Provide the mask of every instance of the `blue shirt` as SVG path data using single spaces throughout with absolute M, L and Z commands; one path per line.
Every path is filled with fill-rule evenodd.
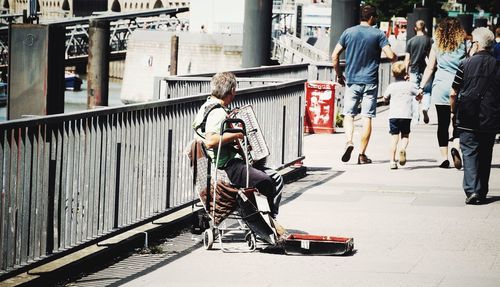
M 499 42 L 494 45 L 493 54 L 497 61 L 500 61 L 500 42 Z
M 448 52 L 439 52 L 436 41 L 432 48 L 435 50 L 437 69 L 434 77 L 431 95 L 432 103 L 439 105 L 449 105 L 449 92 L 453 82 L 456 72 L 458 69 L 460 62 L 466 58 L 467 48 L 465 44 L 461 43 L 454 51 Z
M 351 27 L 345 30 L 340 37 L 339 42 L 340 45 L 345 48 L 345 57 L 346 61 L 345 76 L 347 84 L 378 84 L 378 72 L 380 61 L 381 51 L 384 46 L 389 45 L 386 35 L 380 30 L 371 26 L 357 25 L 358 26 Z

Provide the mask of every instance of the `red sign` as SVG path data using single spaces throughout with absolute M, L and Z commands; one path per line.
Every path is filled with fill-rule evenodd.
M 308 82 L 305 84 L 306 98 L 305 127 L 305 132 L 310 133 L 334 133 L 334 109 L 335 87 L 333 82 Z

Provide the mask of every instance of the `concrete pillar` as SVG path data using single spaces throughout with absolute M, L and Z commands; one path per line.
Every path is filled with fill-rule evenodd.
M 339 39 L 343 31 L 348 28 L 359 24 L 359 16 L 360 4 L 359 0 L 332 0 L 331 11 L 330 40 L 329 51 L 330 56 Z
M 92 108 L 96 106 L 108 106 L 109 84 L 109 59 L 110 49 L 109 45 L 110 33 L 110 25 L 108 21 L 104 20 L 92 19 L 89 25 L 89 48 L 88 55 L 87 78 L 87 104 L 88 108 Z
M 458 15 L 457 16 L 458 21 L 459 20 L 461 24 L 463 29 L 466 31 L 467 35 L 471 35 L 471 33 L 473 29 L 472 25 L 473 23 L 473 15 L 471 14 L 460 14 Z
M 10 25 L 9 46 L 8 98 L 7 119 L 18 119 L 24 116 L 57 114 L 64 112 L 64 77 L 65 61 L 64 57 L 65 45 L 65 27 L 56 25 L 18 24 Z
M 272 0 L 245 0 L 244 24 L 242 66 L 243 68 L 252 67 L 256 67 L 266 65 L 270 62 L 271 32 L 272 12 Z
M 419 20 L 415 17 L 417 16 L 413 12 L 411 13 L 407 13 L 407 32 L 406 30 L 407 41 L 416 35 L 416 33 L 414 29 L 416 21 Z M 393 24 L 394 26 L 394 23 Z M 427 26 L 427 23 L 426 24 Z

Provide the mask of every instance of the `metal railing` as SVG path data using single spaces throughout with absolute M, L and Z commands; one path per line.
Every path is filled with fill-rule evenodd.
M 202 93 L 210 93 L 210 85 L 211 77 L 186 77 L 171 76 L 167 77 L 155 77 L 154 82 L 154 93 L 153 98 L 154 100 L 163 99 L 168 99 L 182 97 L 189 95 L 194 95 Z M 287 79 L 263 78 L 243 78 L 237 77 L 237 89 L 262 86 L 272 84 L 281 83 L 287 81 Z
M 301 39 L 291 35 L 283 35 L 273 40 L 273 48 L 272 52 L 273 58 L 277 60 L 280 64 L 301 63 L 308 63 L 321 62 L 328 61 L 330 57 L 327 53 L 307 43 Z
M 89 21 L 93 19 L 108 21 L 110 22 L 110 40 L 111 54 L 114 55 L 113 59 L 119 59 L 124 58 L 126 51 L 128 39 L 132 31 L 139 28 L 146 29 L 152 29 L 175 30 L 175 26 L 180 21 L 176 18 L 176 14 L 189 11 L 189 7 L 180 7 L 178 8 L 165 8 L 114 14 L 85 17 L 60 20 L 55 22 L 45 23 L 48 25 L 58 25 L 66 27 L 66 41 L 65 58 L 69 64 L 76 62 L 87 57 L 89 41 Z M 5 68 L 8 64 L 8 33 L 9 27 L 0 27 L 0 67 Z
M 259 77 L 261 81 L 262 78 L 297 79 L 306 79 L 310 81 L 335 81 L 336 76 L 331 62 L 314 62 L 312 63 L 288 64 L 273 66 L 232 70 L 237 77 Z M 156 78 L 155 83 L 155 98 L 165 97 L 171 93 L 171 97 L 175 97 L 176 89 L 184 89 L 195 92 L 209 91 L 209 86 L 208 79 L 216 73 L 202 73 L 193 75 L 181 75 L 176 77 Z M 391 71 L 391 62 L 387 59 L 382 59 L 379 70 L 378 102 L 382 101 L 383 92 L 392 80 Z M 340 113 L 343 109 L 343 100 L 345 88 L 337 85 L 335 91 L 335 113 Z M 204 78 L 206 82 L 194 83 L 189 79 Z M 341 67 L 345 67 L 345 61 L 341 59 Z M 185 85 L 180 79 L 186 79 Z M 172 81 L 167 84 L 169 78 Z M 398 58 L 402 59 L 402 55 Z
M 0 279 L 76 250 L 187 205 L 193 203 L 192 175 L 187 157 L 183 153 L 185 147 L 193 137 L 191 124 L 198 109 L 204 102 L 208 94 L 197 95 L 147 103 L 68 114 L 56 115 L 0 123 L 0 185 L 1 189 L 0 208 Z M 304 79 L 239 90 L 234 105 L 252 104 L 272 154 L 267 165 L 280 168 L 303 158 L 302 149 Z
M 266 66 L 251 68 L 247 68 L 231 70 L 229 72 L 234 73 L 236 77 L 247 78 L 268 78 L 291 79 L 307 79 L 308 77 L 309 63 L 303 63 L 299 64 L 289 64 L 270 66 Z M 180 75 L 177 77 L 211 77 L 216 73 L 211 72 L 209 73 L 190 74 L 184 75 Z

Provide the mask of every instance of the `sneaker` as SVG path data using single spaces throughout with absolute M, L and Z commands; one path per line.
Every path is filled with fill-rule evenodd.
M 453 160 L 455 168 L 459 170 L 462 168 L 462 161 L 459 153 L 457 149 L 456 148 L 452 148 L 451 151 L 451 153 Z
M 422 111 L 423 115 L 423 120 L 425 124 L 428 124 L 429 123 L 429 119 L 428 112 L 427 110 L 424 110 Z
M 345 147 L 345 149 L 341 159 L 343 163 L 344 162 L 348 162 L 350 160 L 351 154 L 353 150 L 354 147 L 352 143 L 347 143 Z
M 368 164 L 372 163 L 372 160 L 368 158 L 365 154 L 359 154 L 358 159 L 358 164 Z
M 469 194 L 466 198 L 465 202 L 467 205 L 472 204 L 472 205 L 479 204 L 480 202 L 480 198 L 479 194 L 478 194 L 474 192 L 474 193 Z
M 401 150 L 400 152 L 399 163 L 402 167 L 403 166 L 406 164 L 406 152 L 405 150 Z
M 398 169 L 397 163 L 394 161 L 390 161 L 390 169 L 395 170 L 393 169 Z

